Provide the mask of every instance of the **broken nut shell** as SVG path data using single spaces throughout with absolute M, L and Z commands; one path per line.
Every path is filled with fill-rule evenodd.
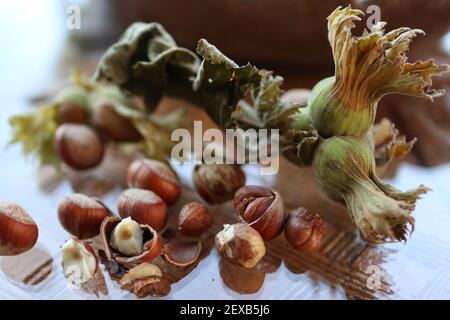
M 148 225 L 142 224 L 139 226 L 144 230 L 143 239 L 143 251 L 139 256 L 128 257 L 111 247 L 110 242 L 112 233 L 115 227 L 120 223 L 121 219 L 114 216 L 110 216 L 105 218 L 101 226 L 101 237 L 104 247 L 106 255 L 109 260 L 113 260 L 129 268 L 131 268 L 143 262 L 147 262 L 152 260 L 159 254 L 161 247 L 159 236 L 157 232 L 153 228 Z
M 169 263 L 175 266 L 180 267 L 186 267 L 196 262 L 201 254 L 202 247 L 202 243 L 199 241 L 188 241 L 186 242 L 170 242 L 165 244 L 162 249 L 161 254 L 162 258 Z

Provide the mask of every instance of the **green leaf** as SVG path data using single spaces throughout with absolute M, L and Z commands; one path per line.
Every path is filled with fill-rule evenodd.
M 148 112 L 152 112 L 165 92 L 170 91 L 173 95 L 177 95 L 177 91 L 170 88 L 190 87 L 192 79 L 195 75 L 199 65 L 199 59 L 194 53 L 187 49 L 178 47 L 171 35 L 158 23 L 143 23 L 139 22 L 133 24 L 127 29 L 118 42 L 108 49 L 98 64 L 95 76 L 97 80 L 107 80 L 128 89 L 131 93 L 143 97 Z
M 237 103 L 248 93 L 251 88 L 257 86 L 261 80 L 261 75 L 258 69 L 248 63 L 246 66 L 240 66 L 225 56 L 214 46 L 203 39 L 198 42 L 197 53 L 204 58 L 193 84 L 193 88 L 200 96 L 202 105 L 215 122 L 223 127 L 229 127 L 232 123 L 231 115 L 236 108 Z
M 9 144 L 21 144 L 24 155 L 37 159 L 40 165 L 53 165 L 58 167 L 61 161 L 53 147 L 53 139 L 58 125 L 55 119 L 56 113 L 56 104 L 51 104 L 39 108 L 34 112 L 26 114 L 14 116 L 10 118 L 10 124 L 13 130 L 12 138 Z

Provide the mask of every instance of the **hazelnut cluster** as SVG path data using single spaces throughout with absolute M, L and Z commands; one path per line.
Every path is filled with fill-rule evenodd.
M 275 238 L 284 230 L 286 239 L 295 249 L 307 252 L 317 249 L 321 242 L 324 231 L 324 224 L 318 215 L 304 208 L 298 208 L 290 212 L 286 218 L 282 199 L 278 192 L 262 186 L 244 186 L 235 193 L 234 200 L 235 212 L 238 223 L 231 225 L 225 225 L 223 230 L 216 235 L 216 245 L 221 256 L 228 261 L 239 265 L 245 268 L 253 268 L 265 254 L 265 241 L 269 241 Z
M 119 216 L 115 215 L 98 199 L 81 194 L 73 194 L 63 198 L 58 207 L 58 217 L 63 228 L 73 236 L 61 246 L 62 256 L 62 263 L 64 274 L 72 283 L 79 284 L 89 281 L 97 273 L 99 261 L 103 264 L 113 279 L 117 280 L 123 288 L 139 297 L 168 295 L 170 291 L 170 282 L 159 267 L 151 262 L 159 256 L 168 263 L 176 267 L 184 268 L 194 264 L 199 259 L 202 249 L 202 241 L 194 239 L 187 241 L 171 241 L 163 243 L 158 233 L 164 229 L 168 219 L 167 206 L 175 203 L 180 196 L 180 184 L 176 175 L 168 165 L 160 161 L 147 159 L 138 159 L 130 165 L 127 177 L 129 188 L 124 190 L 117 199 L 117 209 Z M 181 210 L 178 221 L 178 233 L 188 237 L 199 237 L 212 226 L 213 220 L 206 207 L 197 201 L 186 204 Z M 101 248 L 94 249 L 86 240 L 100 235 Z

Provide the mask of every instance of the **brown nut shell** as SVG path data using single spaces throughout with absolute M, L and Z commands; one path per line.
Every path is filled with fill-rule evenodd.
M 58 123 L 60 124 L 67 123 L 84 123 L 86 120 L 86 116 L 84 108 L 75 103 L 69 102 L 63 102 L 58 105 L 56 118 Z
M 104 218 L 110 215 L 110 211 L 99 201 L 95 199 L 82 194 L 73 194 L 63 198 L 59 204 L 58 209 L 58 219 L 66 231 L 80 239 L 86 239 L 94 237 L 100 233 L 100 227 Z
M 109 260 L 113 260 L 129 268 L 136 266 L 143 262 L 147 262 L 152 260 L 159 254 L 161 246 L 158 233 L 152 228 L 150 226 L 142 224 L 140 226 L 144 232 L 144 240 L 143 251 L 140 255 L 131 257 L 125 256 L 123 254 L 111 247 L 110 242 L 111 236 L 114 229 L 121 220 L 120 218 L 113 216 L 105 218 L 101 226 L 101 237 L 106 256 Z
M 104 145 L 94 130 L 87 126 L 82 124 L 74 124 L 64 123 L 56 131 L 54 141 L 54 146 L 60 157 L 67 165 L 76 170 L 82 170 L 95 167 L 102 161 L 104 153 Z
M 128 187 L 151 190 L 164 200 L 169 205 L 174 204 L 180 196 L 181 191 L 180 184 L 177 177 L 168 165 L 160 161 L 149 159 L 138 159 L 133 162 L 128 169 L 127 178 Z
M 17 255 L 29 250 L 36 244 L 38 237 L 38 227 L 31 217 L 22 207 L 15 203 L 7 201 L 0 201 L 0 256 L 10 256 Z
M 318 248 L 322 240 L 325 229 L 324 224 L 319 215 L 307 209 L 301 207 L 290 211 L 285 229 L 285 236 L 287 240 L 295 249 L 303 251 L 312 251 Z
M 246 268 L 253 268 L 261 259 L 265 254 L 265 247 L 263 239 L 258 232 L 246 223 L 238 223 L 233 225 L 225 225 L 223 230 L 218 233 L 215 238 L 215 243 L 219 253 L 222 257 L 228 260 L 229 262 L 238 264 Z
M 162 249 L 161 254 L 162 258 L 169 263 L 175 266 L 180 267 L 185 267 L 190 265 L 196 262 L 200 255 L 202 248 L 202 243 L 199 241 L 175 242 L 176 241 L 165 244 Z
M 179 215 L 177 228 L 182 235 L 196 237 L 194 236 L 199 236 L 206 231 L 211 227 L 213 223 L 213 219 L 204 205 L 198 202 L 190 202 L 182 207 Z
M 160 297 L 167 296 L 170 292 L 171 286 L 170 281 L 163 277 L 154 276 L 144 279 L 137 280 L 132 284 L 131 292 L 135 294 L 139 298 L 143 298 L 149 296 L 156 297 Z
M 158 231 L 160 231 L 165 225 L 168 218 L 167 211 L 167 207 L 164 201 L 157 195 L 153 192 L 148 190 L 133 188 L 125 190 L 120 194 L 117 202 L 118 206 L 118 210 L 122 218 L 130 217 L 139 223 L 148 225 Z
M 236 192 L 234 201 L 236 217 L 238 221 L 247 223 L 260 233 L 261 237 L 266 241 L 270 241 L 279 235 L 283 230 L 286 220 L 283 202 L 279 193 L 278 192 L 262 186 L 244 186 Z
M 211 204 L 220 204 L 232 199 L 236 191 L 245 184 L 245 175 L 239 165 L 229 164 L 204 164 L 195 166 L 193 173 L 193 178 L 194 186 L 199 195 L 207 202 Z

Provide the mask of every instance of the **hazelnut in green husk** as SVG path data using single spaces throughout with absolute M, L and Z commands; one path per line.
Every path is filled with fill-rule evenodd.
M 352 34 L 352 30 L 355 26 L 353 22 L 361 20 L 362 11 L 353 9 L 349 6 L 343 9 L 340 7 L 333 11 L 328 18 L 328 37 L 332 49 L 335 65 L 335 75 L 325 79 L 316 84 L 308 104 L 313 124 L 320 135 L 328 137 L 336 135 L 345 135 L 361 137 L 366 134 L 374 121 L 378 102 L 384 95 L 395 93 L 431 99 L 442 95 L 444 90 L 431 90 L 432 81 L 431 77 L 442 73 L 448 70 L 448 65 L 436 65 L 433 60 L 421 61 L 408 63 L 406 53 L 414 36 L 425 33 L 419 29 L 401 28 L 395 29 L 385 34 L 384 29 L 386 22 L 379 22 L 373 26 L 369 34 L 357 37 Z
M 143 138 L 134 125 L 131 119 L 133 116 L 132 112 L 134 111 L 138 112 L 132 104 L 131 97 L 126 96 L 119 87 L 111 85 L 104 85 L 106 86 L 99 87 L 90 95 L 89 100 L 92 110 L 91 120 L 95 127 L 105 134 L 111 139 L 115 141 L 137 141 Z
M 371 147 L 365 140 L 352 137 L 333 137 L 326 140 L 320 145 L 314 158 L 313 167 L 315 179 L 321 190 L 333 199 L 344 202 L 352 219 L 359 229 L 362 237 L 367 241 L 372 243 L 393 242 L 405 240 L 408 232 L 412 232 L 414 225 L 414 219 L 411 215 L 417 200 L 430 189 L 423 186 L 404 192 L 382 182 L 375 173 L 375 163 Z
M 79 85 L 73 85 L 66 87 L 59 92 L 55 98 L 55 102 L 57 110 L 56 116 L 56 120 L 59 124 L 68 123 L 83 123 L 87 120 L 88 100 L 88 92 L 83 86 Z

